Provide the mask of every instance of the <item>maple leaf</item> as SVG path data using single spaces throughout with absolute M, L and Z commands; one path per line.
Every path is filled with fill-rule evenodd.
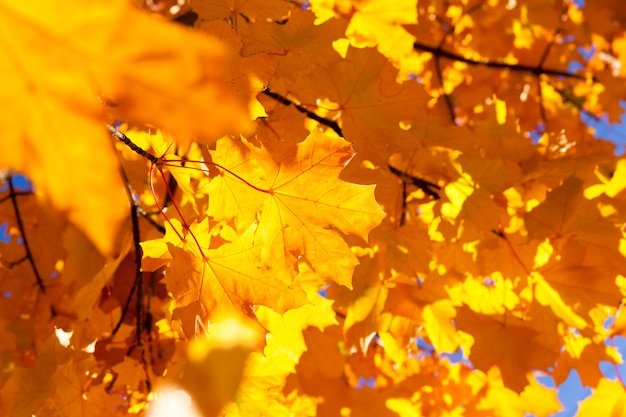
M 377 165 L 384 165 L 393 152 L 400 150 L 405 152 L 417 146 L 410 134 L 409 129 L 417 133 L 422 129 L 435 136 L 435 123 L 422 119 L 418 120 L 416 109 L 427 111 L 426 104 L 429 98 L 416 83 L 410 82 L 399 84 L 396 81 L 397 70 L 373 48 L 357 49 L 350 47 L 346 52 L 344 60 L 332 60 L 328 65 L 317 70 L 303 75 L 307 82 L 284 86 L 304 103 L 315 103 L 318 97 L 328 100 L 318 106 L 329 112 L 331 118 L 337 113 L 341 115 L 343 135 L 353 143 L 359 159 L 366 159 Z
M 626 393 L 622 382 L 618 380 L 612 381 L 605 379 L 601 379 L 596 388 L 594 388 L 591 396 L 583 401 L 580 405 L 578 415 L 584 417 L 597 415 L 598 412 L 608 415 L 614 416 L 623 415 L 626 411 Z
M 620 298 L 626 293 L 625 163 L 614 143 L 593 138 L 590 120 L 618 121 L 623 109 L 626 12 L 619 0 L 558 3 L 552 0 L 472 2 L 353 0 L 185 0 L 42 1 L 19 3 L 0 0 L 2 88 L 0 185 L 0 413 L 10 415 L 141 415 L 153 412 L 162 385 L 179 384 L 169 400 L 191 395 L 206 415 L 398 415 L 547 416 L 559 411 L 556 391 L 537 382 L 538 370 L 561 383 L 574 368 L 594 393 L 581 404 L 580 415 L 623 414 L 624 381 L 611 381 L 596 365 L 621 362 L 612 338 L 625 332 Z M 106 133 L 118 119 L 123 121 L 112 140 Z M 23 187 L 16 169 L 35 186 Z M 229 313 L 225 322 L 213 313 Z
M 305 141 L 295 146 L 284 145 L 276 156 L 262 148 L 258 149 L 244 139 L 240 142 L 224 138 L 219 141 L 216 150 L 210 152 L 214 162 L 234 173 L 237 177 L 225 173 L 214 178 L 205 191 L 212 196 L 207 214 L 218 220 L 234 220 L 238 230 L 243 230 L 258 221 L 254 236 L 263 242 L 260 261 L 291 272 L 295 267 L 299 256 L 303 256 L 323 280 L 332 280 L 349 287 L 356 259 L 339 233 L 358 235 L 365 240 L 370 230 L 380 222 L 384 214 L 373 198 L 373 186 L 351 184 L 337 179 L 339 172 L 349 161 L 353 155 L 350 145 L 343 140 L 315 132 L 310 134 Z
M 201 134 L 209 137 L 242 121 L 243 115 L 234 95 L 228 94 L 227 81 L 220 68 L 227 61 L 225 52 L 217 41 L 196 36 L 149 18 L 135 9 L 126 0 L 92 2 L 85 8 L 82 3 L 40 1 L 26 5 L 4 2 L 0 6 L 0 19 L 11 35 L 2 39 L 8 46 L 0 58 L 0 66 L 7 79 L 0 91 L 0 100 L 7 109 L 0 121 L 4 143 L 12 151 L 1 153 L 0 165 L 21 170 L 30 176 L 36 188 L 50 198 L 57 208 L 69 211 L 70 219 L 81 227 L 103 252 L 111 253 L 116 231 L 127 211 L 116 159 L 103 125 L 107 117 L 98 95 L 114 102 L 119 116 L 131 121 L 156 122 L 167 130 L 175 130 L 181 139 L 188 140 L 192 135 Z M 219 102 L 212 123 L 206 123 L 204 108 Z M 82 8 L 82 13 L 71 13 L 74 7 Z M 92 192 L 93 198 L 76 197 Z M 90 141 L 76 140 L 77 136 L 88 137 Z M 45 78 L 37 72 L 46 67 Z M 92 171 L 95 175 L 82 175 Z
M 530 239 L 540 240 L 548 238 L 557 249 L 557 256 L 539 270 L 553 288 L 564 298 L 565 303 L 577 306 L 578 310 L 588 311 L 599 302 L 609 305 L 617 303 L 619 296 L 613 289 L 616 275 L 615 271 L 626 266 L 618 249 L 621 234 L 610 220 L 601 215 L 594 203 L 586 199 L 582 193 L 582 180 L 572 177 L 547 195 L 546 201 L 531 211 L 526 217 L 526 223 Z
M 76 380 L 86 380 L 85 373 L 81 372 L 77 375 L 71 354 L 63 350 L 53 335 L 49 335 L 41 346 L 40 355 L 33 367 L 26 367 L 21 366 L 14 369 L 3 387 L 2 394 L 2 405 L 0 410 L 9 415 L 32 415 L 40 411 L 44 411 L 54 402 L 71 400 L 61 404 L 68 409 L 62 409 L 60 415 L 64 415 L 75 406 L 75 401 L 82 402 L 82 397 L 74 389 L 68 390 L 66 384 L 58 385 L 54 383 L 69 378 L 81 386 Z M 78 355 L 83 360 L 89 362 L 88 355 L 83 353 Z M 25 385 L 31 388 L 25 391 Z M 80 367 L 84 366 L 85 362 L 77 366 Z M 82 361 L 76 357 L 76 362 Z
M 350 22 L 346 30 L 345 34 L 352 45 L 359 48 L 376 46 L 380 52 L 401 68 L 404 73 L 417 72 L 421 68 L 413 50 L 414 36 L 407 31 L 404 26 L 417 23 L 417 0 L 405 0 L 395 3 L 393 8 L 389 8 L 387 3 L 383 0 L 373 0 L 354 2 L 340 2 L 312 0 L 311 5 L 312 10 L 318 17 L 318 21 L 324 21 L 338 14 L 350 16 Z
M 220 19 L 220 20 L 228 18 L 238 21 L 240 19 L 244 21 L 249 20 L 264 20 L 268 19 L 275 20 L 279 20 L 287 15 L 289 11 L 289 5 L 282 1 L 278 0 L 269 0 L 261 2 L 246 0 L 207 0 L 193 4 L 193 10 L 198 13 L 201 18 L 208 21 Z
M 568 378 L 571 369 L 576 369 L 582 383 L 586 386 L 596 386 L 603 376 L 599 366 L 600 361 L 609 361 L 611 360 L 607 352 L 607 347 L 602 343 L 600 344 L 591 342 L 587 337 L 569 331 L 565 338 L 565 348 L 558 360 L 554 370 L 552 374 L 557 384 L 560 384 Z
M 175 305 L 174 317 L 180 316 L 187 328 L 195 322 L 197 315 L 205 322 L 212 313 L 235 311 L 246 313 L 250 311 L 251 306 L 257 304 L 265 305 L 280 313 L 307 303 L 304 291 L 296 285 L 288 286 L 271 267 L 258 262 L 262 249 L 262 245 L 253 241 L 257 225 L 251 225 L 244 233 L 231 242 L 225 243 L 215 249 L 203 250 L 207 258 L 200 256 L 197 248 L 189 244 L 184 248 L 168 243 L 171 260 L 165 282 L 174 299 Z M 192 232 L 199 236 L 201 245 L 209 246 L 209 238 L 206 233 L 206 224 L 192 225 Z M 187 330 L 187 334 L 194 335 L 195 331 Z

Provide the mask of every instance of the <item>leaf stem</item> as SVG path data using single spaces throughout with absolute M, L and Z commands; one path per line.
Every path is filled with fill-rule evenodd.
M 272 189 L 264 189 L 256 186 L 246 180 L 242 177 L 230 170 L 219 164 L 213 162 L 207 161 L 178 160 L 164 160 L 163 163 L 164 166 L 177 167 L 176 165 L 168 165 L 168 163 L 181 162 L 193 162 L 202 163 L 213 166 L 231 175 L 245 184 L 259 192 L 270 194 L 272 193 Z M 187 167 L 185 168 L 201 171 L 207 173 L 208 169 L 199 168 L 193 167 Z
M 189 224 L 186 221 L 181 211 L 174 200 L 173 194 L 172 193 L 168 186 L 168 182 L 162 169 L 161 166 L 165 165 L 168 161 L 161 157 L 162 162 L 158 165 L 156 167 L 159 172 L 162 179 L 166 185 L 166 190 L 169 196 L 173 206 L 176 211 L 180 217 L 182 223 L 184 227 L 189 233 L 192 237 L 195 242 L 202 257 L 205 262 L 208 258 L 204 253 L 202 249 L 198 240 L 193 232 L 191 232 Z M 166 219 L 180 239 L 184 242 L 185 238 L 174 228 L 171 221 L 169 217 L 163 210 L 156 197 L 155 192 L 154 185 L 152 179 L 153 166 L 150 171 L 150 177 L 151 187 L 153 194 L 155 198 L 155 202 L 162 214 Z

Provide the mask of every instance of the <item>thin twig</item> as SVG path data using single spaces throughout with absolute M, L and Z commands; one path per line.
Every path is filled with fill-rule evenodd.
M 143 313 L 143 272 L 141 268 L 141 264 L 143 252 L 140 243 L 140 238 L 139 221 L 137 209 L 137 203 L 133 200 L 131 211 L 131 218 L 133 238 L 133 243 L 135 251 L 135 285 L 137 289 L 136 314 L 136 329 L 138 345 L 142 347 L 142 333 L 143 325 L 142 327 Z
M 284 105 L 287 106 L 293 105 L 295 109 L 304 114 L 308 118 L 314 120 L 323 125 L 328 127 L 335 132 L 338 136 L 343 137 L 343 133 L 342 130 L 336 121 L 330 120 L 318 115 L 299 104 L 295 103 L 287 98 L 266 88 L 262 93 Z
M 440 88 L 440 93 L 444 96 L 445 102 L 447 107 L 453 124 L 456 124 L 457 117 L 453 102 L 452 103 L 452 98 L 449 94 L 445 92 L 445 88 L 444 84 L 443 75 L 440 64 L 439 57 L 436 57 L 434 61 L 435 61 L 435 67 L 437 78 L 439 82 Z M 444 21 L 442 24 L 448 26 L 437 47 L 437 49 L 442 49 L 448 36 L 454 33 L 455 25 L 451 25 Z
M 133 238 L 133 244 L 135 252 L 135 278 L 129 295 L 126 300 L 126 302 L 122 309 L 121 316 L 113 330 L 110 337 L 115 336 L 122 324 L 128 312 L 132 299 L 137 291 L 137 326 L 138 332 L 137 334 L 138 344 L 141 344 L 141 334 L 140 330 L 141 312 L 141 302 L 143 273 L 141 269 L 142 249 L 140 243 L 140 235 L 138 213 L 138 205 L 133 196 L 133 191 L 128 180 L 125 170 L 121 169 L 121 173 L 126 182 L 126 187 L 125 187 L 130 204 L 131 210 L 131 218 Z
M 154 164 L 159 164 L 159 158 L 149 152 L 146 151 L 131 141 L 125 134 L 120 131 L 115 127 L 107 124 L 106 126 L 108 131 L 119 140 L 128 146 L 131 150 L 147 159 Z
M 40 273 L 36 265 L 25 230 L 22 219 L 17 200 L 17 196 L 15 188 L 13 184 L 13 176 L 11 175 L 7 178 L 10 192 L 9 198 L 10 197 L 15 214 L 18 227 L 26 253 L 26 257 L 30 263 L 35 276 L 37 284 L 43 294 L 46 294 L 46 290 Z
M 542 75 L 560 76 L 567 78 L 573 78 L 581 80 L 587 80 L 586 76 L 565 71 L 543 68 L 540 66 L 532 66 L 521 64 L 516 64 L 487 60 L 475 60 L 447 51 L 440 47 L 434 47 L 416 41 L 413 46 L 416 50 L 430 53 L 437 58 L 446 58 L 455 61 L 465 63 L 472 66 L 483 66 L 488 68 L 501 69 L 507 69 L 512 71 L 527 72 L 537 76 Z M 597 82 L 597 80 L 594 76 L 592 81 Z
M 137 209 L 138 205 L 133 196 L 132 190 L 129 185 L 127 188 L 128 195 L 131 202 L 131 221 L 132 225 L 133 241 L 135 252 L 135 281 L 133 286 L 136 287 L 137 296 L 136 301 L 136 322 L 136 332 L 137 346 L 139 349 L 139 354 L 144 368 L 146 387 L 149 393 L 152 391 L 152 384 L 151 384 L 145 348 L 143 344 L 144 316 L 144 287 L 143 272 L 141 266 L 143 252 L 140 243 L 140 234 L 138 210 Z
M 166 230 L 164 226 L 156 222 L 141 206 L 137 205 L 137 210 L 139 215 L 140 215 L 152 226 L 158 231 L 163 234 L 165 234 Z
M 401 178 L 404 182 L 409 182 L 423 191 L 424 193 L 437 200 L 441 198 L 438 192 L 442 187 L 436 184 L 411 175 L 392 166 L 388 164 L 388 167 L 391 173 Z
M 457 116 L 456 118 L 456 113 L 452 99 L 450 95 L 445 92 L 445 88 L 444 83 L 443 76 L 438 56 L 435 60 L 435 66 L 437 78 L 439 82 L 440 86 L 440 93 L 444 96 L 445 102 L 447 107 L 453 124 L 456 124 Z
M 16 197 L 23 196 L 33 195 L 33 193 L 32 191 L 20 192 L 22 191 L 17 191 L 12 195 Z M 0 204 L 1 204 L 8 200 L 12 198 L 11 194 L 2 198 L 0 198 Z
M 405 181 L 402 181 L 402 193 L 401 197 L 402 201 L 401 206 L 401 213 L 399 219 L 399 227 L 402 227 L 405 223 L 407 204 L 406 200 L 408 195 L 407 184 Z

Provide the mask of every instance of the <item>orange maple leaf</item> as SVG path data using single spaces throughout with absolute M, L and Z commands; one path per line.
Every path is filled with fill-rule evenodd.
M 118 163 L 104 127 L 107 118 L 102 100 L 113 100 L 118 116 L 130 121 L 155 123 L 187 140 L 196 135 L 212 138 L 229 128 L 241 125 L 245 113 L 239 99 L 229 90 L 227 78 L 222 69 L 228 58 L 219 41 L 196 35 L 146 16 L 124 0 L 83 2 L 73 1 L 37 1 L 25 3 L 0 2 L 0 22 L 6 30 L 0 39 L 4 47 L 0 57 L 0 70 L 4 78 L 0 92 L 0 102 L 5 110 L 0 117 L 0 128 L 5 151 L 0 154 L 0 166 L 18 169 L 29 176 L 37 189 L 46 195 L 58 208 L 69 211 L 70 219 L 78 224 L 103 252 L 111 253 L 117 227 L 129 211 L 118 172 Z

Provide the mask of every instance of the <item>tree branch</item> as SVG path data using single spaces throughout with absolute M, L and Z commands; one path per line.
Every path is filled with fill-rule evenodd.
M 587 79 L 584 75 L 576 74 L 564 71 L 542 68 L 540 65 L 535 67 L 522 64 L 511 64 L 502 62 L 486 60 L 480 61 L 464 57 L 460 55 L 447 51 L 440 47 L 433 47 L 416 41 L 413 46 L 415 50 L 431 53 L 436 58 L 445 58 L 456 61 L 465 63 L 472 66 L 483 66 L 488 68 L 501 69 L 508 69 L 512 71 L 527 72 L 536 76 L 543 75 L 559 76 L 569 78 L 573 78 L 583 80 Z M 592 80 L 597 81 L 595 77 Z
M 163 234 L 165 234 L 166 230 L 164 226 L 156 222 L 141 206 L 137 205 L 137 210 L 139 215 L 140 215 L 152 226 L 158 231 Z
M 16 191 L 13 195 L 9 195 L 2 198 L 0 198 L 0 204 L 1 204 L 8 200 L 12 198 L 12 196 L 16 197 L 23 196 L 31 195 L 34 193 L 31 191 L 26 191 L 24 192 L 20 191 Z
M 26 252 L 25 256 L 31 265 L 33 272 L 35 276 L 37 285 L 42 293 L 42 294 L 46 294 L 46 290 L 40 273 L 36 265 L 25 230 L 22 219 L 17 200 L 17 193 L 13 184 L 13 176 L 9 175 L 7 178 L 10 192 L 9 197 L 12 203 L 19 231 L 22 238 L 24 248 Z M 52 310 L 52 311 L 54 315 L 54 310 Z
M 343 137 L 343 133 L 340 127 L 337 122 L 325 118 L 307 109 L 303 106 L 295 103 L 287 98 L 266 88 L 266 89 L 260 92 L 286 106 L 293 105 L 299 112 L 304 114 L 306 117 L 316 121 L 321 124 L 328 127 L 334 131 L 338 136 Z
M 147 159 L 153 164 L 158 165 L 159 161 L 159 158 L 149 152 L 146 151 L 132 142 L 125 134 L 120 131 L 115 127 L 107 124 L 106 126 L 111 135 L 115 136 L 119 140 L 129 147 L 133 151 L 143 157 Z
M 394 167 L 389 164 L 388 163 L 388 167 L 391 173 L 401 178 L 405 182 L 409 182 L 420 189 L 426 194 L 437 200 L 441 198 L 438 191 L 442 188 L 440 186 L 434 183 L 419 178 L 409 174 Z
M 135 278 L 130 293 L 122 310 L 120 318 L 117 323 L 112 332 L 111 337 L 115 336 L 122 324 L 127 314 L 132 300 L 137 291 L 137 301 L 136 305 L 137 311 L 136 321 L 137 335 L 137 341 L 139 346 L 141 346 L 142 312 L 143 282 L 143 273 L 141 269 L 142 251 L 140 243 L 140 234 L 138 212 L 138 205 L 133 196 L 133 192 L 127 177 L 125 171 L 121 168 L 122 175 L 126 182 L 126 192 L 130 203 L 131 211 L 131 218 L 133 238 L 133 244 L 135 252 Z

